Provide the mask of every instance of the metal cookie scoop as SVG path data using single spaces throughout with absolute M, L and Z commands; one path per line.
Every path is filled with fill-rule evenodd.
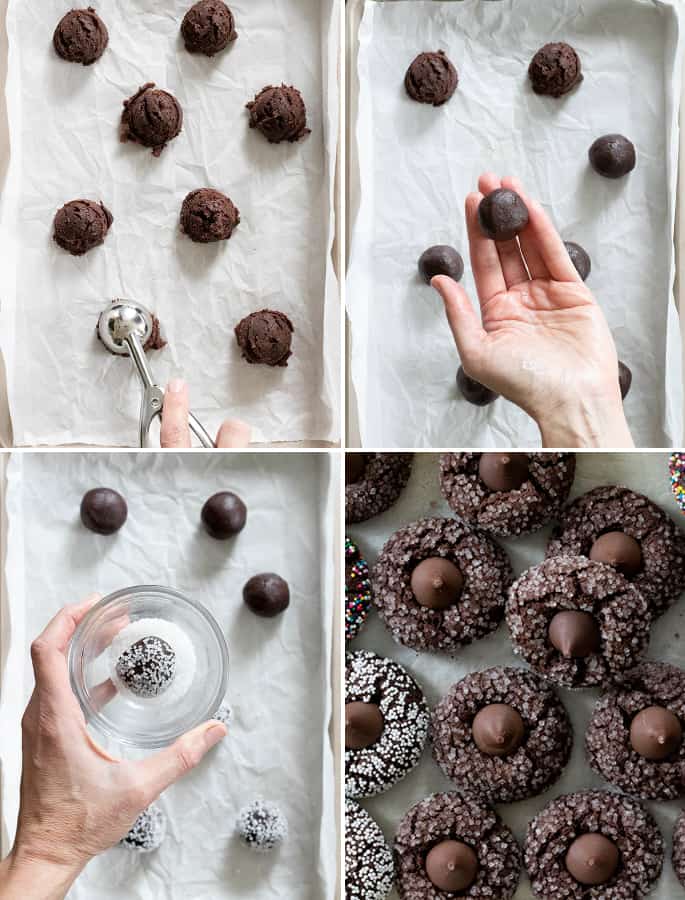
M 154 418 L 161 416 L 164 400 L 164 392 L 154 381 L 143 347 L 152 334 L 153 324 L 152 314 L 142 305 L 133 301 L 123 300 L 116 300 L 100 314 L 98 325 L 98 334 L 106 349 L 117 355 L 130 355 L 142 382 L 143 391 L 139 427 L 140 448 L 148 447 L 149 431 Z M 193 414 L 189 412 L 189 426 L 203 446 L 207 448 L 214 448 L 215 444 L 203 426 Z

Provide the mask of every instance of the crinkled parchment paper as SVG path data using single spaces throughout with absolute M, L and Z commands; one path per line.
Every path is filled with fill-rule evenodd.
M 213 60 L 186 52 L 178 28 L 191 0 L 114 0 L 97 6 L 110 31 L 110 45 L 101 60 L 88 69 L 62 61 L 50 45 L 54 28 L 67 7 L 61 0 L 43 0 L 38 4 L 11 0 L 7 19 L 10 48 L 7 94 L 12 159 L 2 210 L 0 289 L 2 296 L 2 349 L 6 359 L 10 407 L 16 445 L 83 443 L 135 446 L 140 392 L 130 361 L 104 353 L 94 337 L 98 314 L 115 296 L 137 299 L 159 316 L 169 347 L 150 358 L 158 382 L 179 374 L 189 380 L 194 409 L 213 433 L 228 414 L 251 423 L 257 441 L 338 440 L 339 305 L 330 254 L 333 237 L 333 187 L 338 126 L 337 67 L 339 23 L 336 0 L 232 0 L 239 40 Z M 157 160 L 141 146 L 119 143 L 118 128 L 123 101 L 149 80 L 176 94 L 185 112 L 184 129 Z M 271 145 L 249 125 L 245 105 L 264 85 L 284 82 L 298 86 L 305 98 L 312 135 L 296 144 Z M 245 315 L 267 307 L 285 312 L 295 324 L 294 355 L 286 369 L 248 365 L 240 356 L 232 329 Z M 190 190 L 207 185 L 225 191 L 240 209 L 242 222 L 229 242 L 197 246 L 179 232 L 180 204 Z M 104 245 L 77 259 L 52 242 L 52 219 L 59 206 L 79 196 L 104 201 L 115 219 Z
M 336 478 L 330 474 L 327 454 L 240 454 L 231 456 L 84 454 L 59 456 L 36 454 L 12 457 L 8 472 L 7 510 L 9 523 L 7 573 L 11 637 L 0 715 L 0 753 L 4 778 L 4 819 L 11 838 L 14 833 L 20 770 L 20 717 L 34 683 L 28 650 L 30 642 L 62 604 L 97 590 L 104 594 L 132 584 L 155 583 L 172 586 L 207 605 L 225 631 L 230 655 L 228 698 L 236 716 L 226 739 L 189 776 L 165 792 L 160 801 L 169 818 L 168 838 L 158 852 L 142 857 L 116 847 L 92 861 L 70 893 L 71 900 L 124 897 L 133 900 L 334 900 L 336 869 L 333 759 L 327 731 L 331 713 L 332 571 L 332 526 Z M 266 857 L 242 847 L 233 836 L 236 815 L 243 805 L 260 795 L 279 804 L 290 822 L 290 836 L 279 852 Z M 105 484 L 121 491 L 129 503 L 129 520 L 116 536 L 106 539 L 86 531 L 79 522 L 79 501 L 87 488 Z M 247 527 L 230 543 L 213 541 L 198 524 L 204 499 L 220 488 L 237 491 L 248 506 Z M 243 605 L 242 586 L 252 574 L 275 570 L 290 582 L 291 606 L 278 620 L 258 619 Z
M 453 659 L 438 654 L 416 653 L 395 643 L 374 611 L 358 639 L 348 646 L 352 649 L 363 647 L 397 660 L 411 672 L 422 686 L 431 709 L 453 684 L 470 672 L 498 665 L 526 665 L 512 651 L 506 624 L 502 624 L 494 634 L 465 648 Z M 596 486 L 611 483 L 622 483 L 649 496 L 683 526 L 685 522 L 671 494 L 668 467 L 668 456 L 662 453 L 647 454 L 579 454 L 577 473 L 571 497 L 577 496 Z M 348 536 L 355 540 L 370 563 L 374 563 L 386 539 L 404 524 L 426 516 L 452 515 L 440 492 L 438 478 L 438 456 L 434 454 L 417 454 L 411 479 L 397 504 L 383 515 L 364 523 L 347 527 Z M 585 729 L 599 694 L 597 690 L 577 691 L 559 690 L 560 695 L 571 717 L 574 729 L 574 747 L 571 761 L 557 784 L 540 796 L 526 802 L 497 805 L 497 810 L 521 843 L 524 837 L 527 823 L 549 802 L 560 794 L 583 789 L 609 787 L 585 762 L 583 744 Z M 396 827 L 406 811 L 415 803 L 434 792 L 455 789 L 434 762 L 428 745 L 421 763 L 408 777 L 386 793 L 361 803 L 381 825 L 391 843 Z M 681 599 L 653 628 L 648 657 L 685 667 L 685 599 Z M 654 900 L 673 900 L 682 893 L 670 864 L 671 833 L 682 802 L 647 803 L 658 822 L 665 840 L 666 855 L 663 873 L 653 896 Z M 514 540 L 499 540 L 510 556 L 516 575 L 542 561 L 551 526 L 539 533 Z M 527 877 L 523 875 L 515 900 L 533 900 Z
M 384 3 L 368 1 L 360 30 L 358 145 L 362 201 L 353 241 L 347 295 L 352 328 L 352 374 L 358 398 L 362 443 L 368 447 L 537 446 L 540 439 L 535 423 L 504 399 L 482 410 L 467 403 L 456 390 L 455 377 L 459 362 L 439 297 L 417 277 L 417 260 L 425 248 L 436 243 L 454 244 L 466 259 L 465 287 L 475 302 L 464 217 L 464 200 L 483 170 L 520 177 L 529 193 L 541 200 L 566 240 L 576 240 L 589 251 L 594 267 L 588 283 L 606 313 L 621 358 L 631 367 L 635 379 L 625 407 L 637 446 L 672 446 L 682 434 L 680 338 L 674 295 L 674 226 L 682 56 L 678 12 L 671 0 L 519 0 L 444 2 L 405 0 Z M 526 77 L 529 61 L 542 43 L 561 40 L 571 42 L 581 55 L 585 76 L 582 86 L 561 100 L 535 96 Z M 407 67 L 418 51 L 444 49 L 459 70 L 460 84 L 451 102 L 438 109 L 418 104 L 407 97 L 402 81 Z M 596 138 L 610 132 L 623 132 L 638 146 L 638 167 L 627 179 L 610 182 L 590 170 L 587 151 Z

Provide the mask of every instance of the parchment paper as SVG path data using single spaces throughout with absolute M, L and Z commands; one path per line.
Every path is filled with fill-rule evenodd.
M 100 10 L 110 32 L 110 46 L 99 62 L 86 69 L 60 61 L 51 46 L 52 31 L 66 9 L 62 0 L 45 0 L 38 5 L 12 0 L 7 17 L 10 51 L 7 95 L 12 157 L 2 209 L 2 341 L 16 444 L 94 443 L 100 445 L 135 445 L 140 392 L 129 360 L 108 356 L 93 335 L 99 313 L 114 296 L 137 299 L 159 316 L 169 347 L 150 358 L 158 382 L 179 373 L 189 380 L 195 410 L 213 432 L 228 414 L 251 423 L 255 441 L 338 440 L 339 307 L 330 254 L 333 237 L 333 186 L 338 125 L 336 76 L 339 26 L 336 0 L 237 0 L 231 4 L 240 36 L 230 49 L 211 60 L 187 53 L 178 32 L 187 1 L 113 0 Z M 176 94 L 185 112 L 184 130 L 157 160 L 141 146 L 118 143 L 118 127 L 123 101 L 148 80 Z M 271 145 L 249 125 L 245 105 L 265 84 L 296 84 L 305 98 L 312 135 L 297 144 Z M 295 324 L 294 355 L 286 369 L 251 366 L 241 359 L 232 329 L 246 314 L 266 307 L 284 311 Z M 178 231 L 181 202 L 192 188 L 214 186 L 231 196 L 243 219 L 229 242 L 196 246 Z M 52 242 L 51 220 L 61 204 L 81 196 L 104 201 L 116 219 L 103 246 L 80 258 L 71 257 Z
M 674 233 L 681 70 L 680 29 L 675 5 L 657 0 L 519 0 L 444 2 L 410 0 L 382 3 L 368 1 L 360 29 L 358 145 L 362 201 L 353 239 L 347 297 L 352 333 L 352 375 L 357 394 L 363 447 L 538 446 L 540 438 L 535 424 L 504 399 L 483 410 L 469 405 L 456 390 L 455 377 L 459 362 L 439 297 L 419 280 L 415 266 L 424 248 L 436 243 L 454 244 L 466 259 L 465 287 L 475 302 L 464 217 L 464 199 L 483 171 L 517 175 L 549 211 L 565 239 L 580 242 L 592 256 L 593 270 L 588 283 L 607 315 L 620 355 L 635 375 L 625 409 L 637 446 L 671 446 L 682 434 L 679 328 L 673 295 Z M 578 48 L 586 77 L 580 88 L 560 101 L 535 96 L 527 79 L 528 63 L 541 44 L 564 39 Z M 452 100 L 439 110 L 410 101 L 402 83 L 407 66 L 419 51 L 444 48 L 460 72 L 460 84 Z M 587 151 L 596 137 L 615 131 L 627 134 L 637 145 L 639 165 L 629 178 L 613 183 L 589 169 Z
M 506 624 L 502 624 L 494 634 L 463 649 L 455 660 L 436 654 L 419 654 L 395 644 L 374 611 L 361 635 L 349 645 L 351 649 L 363 647 L 397 660 L 413 674 L 422 685 L 431 709 L 453 684 L 470 672 L 498 665 L 526 665 L 512 651 Z M 682 527 L 685 523 L 671 494 L 667 454 L 593 454 L 578 454 L 578 468 L 571 498 L 601 484 L 621 483 L 646 494 L 672 516 Z M 438 479 L 438 454 L 416 454 L 412 476 L 398 503 L 383 515 L 360 525 L 348 526 L 347 530 L 371 565 L 390 534 L 405 524 L 426 516 L 453 515 L 440 494 Z M 591 771 L 584 758 L 583 740 L 586 727 L 599 694 L 597 690 L 577 691 L 559 690 L 573 723 L 574 743 L 572 758 L 561 779 L 547 792 L 529 801 L 497 806 L 497 810 L 520 842 L 524 839 L 527 824 L 551 799 L 571 791 L 593 788 L 612 788 Z M 391 843 L 400 819 L 412 805 L 435 791 L 456 789 L 433 761 L 429 745 L 418 767 L 403 781 L 386 793 L 361 803 L 380 824 Z M 685 667 L 685 600 L 681 599 L 654 627 L 648 657 Z M 666 845 L 664 870 L 656 890 L 649 897 L 658 900 L 673 900 L 683 894 L 670 864 L 671 835 L 678 811 L 684 804 L 680 802 L 647 804 L 660 826 Z M 500 542 L 507 551 L 517 575 L 530 566 L 542 561 L 551 526 L 534 535 Z M 533 900 L 527 878 L 524 874 L 515 900 Z
M 249 454 L 204 456 L 195 454 L 78 454 L 60 456 L 41 454 L 13 456 L 8 469 L 7 505 L 9 524 L 7 570 L 11 641 L 0 711 L 0 758 L 4 775 L 4 818 L 11 840 L 15 829 L 20 769 L 20 717 L 33 685 L 28 644 L 62 604 L 97 590 L 104 594 L 133 583 L 169 584 L 208 606 L 226 632 L 230 657 L 228 699 L 236 715 L 228 737 L 193 773 L 163 794 L 160 802 L 169 817 L 169 834 L 160 851 L 142 858 L 116 847 L 90 863 L 70 894 L 70 899 L 190 900 L 334 900 L 336 871 L 333 758 L 327 731 L 331 713 L 332 555 L 333 498 L 337 489 L 337 472 L 330 474 L 327 454 Z M 238 810 L 258 794 L 279 804 L 289 820 L 290 836 L 279 852 L 267 858 L 242 847 L 232 836 Z M 130 518 L 115 538 L 101 538 L 81 528 L 78 511 L 83 491 L 98 484 L 113 486 L 127 497 Z M 218 489 L 236 490 L 248 505 L 248 524 L 233 543 L 215 542 L 198 525 L 203 500 Z M 258 619 L 244 607 L 241 591 L 248 577 L 261 571 L 278 571 L 291 587 L 291 607 L 277 620 Z

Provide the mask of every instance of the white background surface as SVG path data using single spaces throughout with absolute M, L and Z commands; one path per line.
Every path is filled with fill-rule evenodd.
M 61 605 L 95 590 L 105 593 L 136 583 L 165 583 L 206 604 L 226 633 L 230 657 L 228 698 L 236 716 L 228 737 L 191 775 L 165 792 L 160 802 L 169 817 L 169 835 L 159 852 L 141 858 L 116 847 L 91 863 L 70 894 L 70 899 L 187 900 L 333 900 L 336 865 L 332 755 L 327 733 L 331 713 L 332 567 L 333 498 L 338 488 L 326 454 L 139 455 L 79 454 L 58 456 L 43 454 L 13 456 L 8 469 L 7 507 L 9 524 L 7 567 L 10 645 L 0 711 L 0 757 L 4 781 L 4 823 L 12 838 L 16 816 L 20 767 L 19 721 L 33 683 L 27 646 Z M 241 847 L 232 837 L 237 811 L 258 794 L 279 804 L 290 821 L 290 838 L 277 855 L 263 856 Z M 128 500 L 129 518 L 123 529 L 111 539 L 95 535 L 81 527 L 78 508 L 84 491 L 99 484 L 119 489 Z M 248 507 L 247 527 L 229 543 L 212 540 L 199 525 L 200 508 L 211 493 L 224 489 L 237 491 Z M 276 621 L 256 618 L 242 603 L 242 586 L 251 575 L 273 570 L 289 580 L 292 606 Z
M 474 298 L 463 212 L 463 200 L 483 170 L 519 175 L 527 187 L 548 208 L 564 237 L 583 243 L 594 260 L 589 284 L 608 316 L 621 357 L 633 368 L 635 383 L 625 406 L 637 446 L 664 446 L 678 441 L 681 433 L 680 342 L 672 291 L 673 237 L 681 63 L 675 48 L 677 32 L 672 4 L 642 0 L 561 0 L 543 6 L 531 0 L 408 2 L 367 2 L 360 31 L 358 144 L 361 206 L 355 227 L 347 294 L 352 326 L 352 373 L 359 404 L 360 429 L 365 446 L 534 446 L 540 441 L 536 426 L 505 400 L 483 410 L 470 406 L 457 393 L 454 379 L 459 362 L 438 297 L 416 277 L 416 262 L 423 249 L 433 243 L 453 243 L 468 260 L 464 285 Z M 548 40 L 569 40 L 581 54 L 586 78 L 580 88 L 560 101 L 534 96 L 527 81 L 527 67 L 534 52 Z M 460 72 L 460 86 L 450 102 L 437 110 L 408 99 L 402 81 L 408 64 L 420 50 L 444 48 Z M 587 151 L 594 138 L 611 131 L 626 132 L 637 145 L 640 164 L 628 180 L 610 182 L 588 168 Z
M 196 412 L 214 429 L 228 413 L 251 423 L 256 441 L 338 438 L 339 310 L 330 256 L 333 233 L 332 199 L 338 111 L 336 84 L 338 21 L 336 0 L 270 0 L 232 3 L 240 37 L 230 49 L 211 60 L 186 53 L 177 29 L 188 4 L 180 0 L 160 6 L 152 0 L 116 0 L 101 12 L 110 32 L 110 47 L 92 68 L 67 64 L 56 56 L 50 44 L 53 28 L 65 10 L 61 0 L 46 0 L 40 7 L 13 1 L 8 12 L 10 55 L 7 94 L 13 157 L 3 203 L 3 262 L 0 273 L 3 307 L 3 344 L 16 443 L 134 443 L 139 391 L 128 361 L 108 356 L 95 342 L 94 329 L 99 312 L 115 295 L 137 298 L 159 315 L 170 346 L 151 360 L 159 382 L 176 373 L 189 379 Z M 157 160 L 142 147 L 117 142 L 122 101 L 148 80 L 174 92 L 185 111 L 184 131 Z M 249 126 L 245 104 L 268 82 L 298 85 L 307 104 L 312 135 L 295 145 L 271 145 Z M 267 307 L 283 310 L 295 323 L 294 356 L 287 369 L 250 366 L 241 359 L 232 329 L 245 314 Z M 214 186 L 229 194 L 241 211 L 242 221 L 231 240 L 218 245 L 196 246 L 178 232 L 178 216 L 185 193 L 199 186 Z M 104 200 L 116 218 L 105 245 L 78 259 L 65 254 L 51 240 L 51 222 L 57 207 L 78 196 Z
M 503 623 L 494 634 L 463 649 L 455 660 L 439 654 L 419 654 L 395 644 L 374 611 L 360 637 L 350 645 L 350 649 L 364 647 L 394 659 L 404 665 L 423 687 L 431 709 L 453 684 L 468 673 L 497 665 L 523 665 L 522 661 L 512 653 L 507 627 Z M 667 454 L 594 454 L 579 454 L 577 473 L 571 498 L 601 484 L 621 483 L 646 494 L 664 509 L 683 527 L 685 522 L 671 494 Z M 411 478 L 398 503 L 383 515 L 364 523 L 347 527 L 348 536 L 357 543 L 371 565 L 385 542 L 399 527 L 424 516 L 452 515 L 438 489 L 438 454 L 417 454 Z M 497 806 L 497 810 L 521 843 L 528 822 L 549 802 L 561 794 L 574 790 L 610 787 L 591 771 L 584 758 L 584 732 L 599 692 L 595 690 L 577 691 L 559 690 L 560 695 L 571 717 L 574 729 L 574 747 L 571 761 L 559 782 L 544 794 L 525 802 Z M 405 780 L 386 793 L 361 803 L 380 824 L 390 843 L 401 818 L 412 805 L 435 791 L 454 790 L 453 786 L 433 761 L 429 744 L 420 764 Z M 649 657 L 685 667 L 685 599 L 681 599 L 653 628 Z M 670 859 L 671 832 L 678 812 L 685 802 L 647 803 L 659 824 L 667 846 L 664 872 L 655 891 L 649 896 L 655 900 L 675 900 L 685 894 L 673 874 Z M 535 535 L 499 542 L 507 550 L 517 575 L 530 566 L 543 560 L 550 526 Z M 516 896 L 517 900 L 533 900 L 525 873 Z

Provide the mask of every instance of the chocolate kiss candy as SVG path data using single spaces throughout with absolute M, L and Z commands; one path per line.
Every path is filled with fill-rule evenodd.
M 529 467 L 527 454 L 518 453 L 482 453 L 479 464 L 479 473 L 480 477 L 487 487 L 494 491 L 501 492 L 507 492 L 519 489 L 528 477 Z
M 412 573 L 411 580 L 411 587 L 417 601 L 420 605 L 431 609 L 442 610 L 454 605 L 458 600 L 463 589 L 464 581 L 462 573 L 455 564 L 448 560 L 440 557 L 431 557 L 424 560 L 416 566 Z
M 577 838 L 570 846 L 566 854 L 565 863 L 567 869 L 574 879 L 581 884 L 590 886 L 604 884 L 612 878 L 618 868 L 620 856 L 618 848 L 610 839 L 599 833 L 587 833 Z
M 601 638 L 597 622 L 591 614 L 575 610 L 570 610 L 557 613 L 550 622 L 548 634 L 550 642 L 565 658 L 585 658 L 600 650 Z
M 503 757 L 513 753 L 520 745 L 525 735 L 525 726 L 519 713 L 511 706 L 507 704 L 491 704 L 482 708 L 475 717 L 472 726 L 472 732 L 475 743 L 482 752 L 491 756 Z
M 345 712 L 345 743 L 346 749 L 366 749 L 378 741 L 383 731 L 384 721 L 380 709 L 376 704 L 357 701 L 346 703 Z
M 469 887 L 475 879 L 479 868 L 476 854 L 469 846 L 459 841 L 451 840 L 445 840 L 435 845 L 429 852 L 426 858 L 425 866 L 426 872 L 432 884 L 440 890 L 448 892 L 462 891 Z
M 630 742 L 633 749 L 644 758 L 651 761 L 662 761 L 678 750 L 682 744 L 683 734 L 682 728 L 679 718 L 669 710 L 661 706 L 651 706 L 644 709 L 633 718 L 630 728 Z
M 638 573 L 642 565 L 642 553 L 640 545 L 635 539 L 621 531 L 611 531 L 600 536 L 591 547 L 589 558 L 610 565 L 625 576 L 630 577 Z

